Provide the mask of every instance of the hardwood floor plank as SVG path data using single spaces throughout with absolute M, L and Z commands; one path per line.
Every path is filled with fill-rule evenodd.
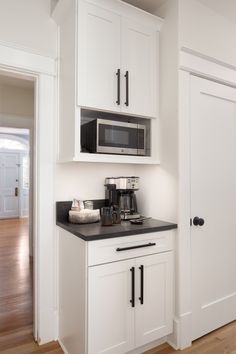
M 13 354 L 17 353 L 22 354 L 20 353 L 28 354 L 32 353 L 39 354 L 64 354 L 57 342 L 52 342 L 45 345 L 40 346 L 34 341 L 32 333 L 32 326 L 27 326 L 20 329 L 7 331 L 0 334 L 0 354 Z
M 167 344 L 161 346 L 143 353 L 146 354 L 175 354 L 179 353 L 184 354 L 236 354 L 236 321 L 231 323 L 193 342 L 192 347 L 186 349 L 181 351 L 176 351 Z
M 30 262 L 29 253 L 28 219 L 13 219 L 9 220 L 0 220 L 0 354 L 64 354 L 57 342 L 53 342 L 39 347 L 35 342 L 32 333 L 33 316 L 32 295 L 33 291 L 32 262 Z
M 29 227 L 27 219 L 10 219 L 8 220 L 0 220 L 0 304 L 0 332 L 19 328 L 28 325 L 32 325 L 33 321 L 32 288 L 32 274 L 29 255 Z

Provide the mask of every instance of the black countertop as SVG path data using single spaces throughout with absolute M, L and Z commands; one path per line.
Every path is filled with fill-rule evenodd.
M 62 228 L 76 236 L 86 241 L 90 241 L 103 239 L 134 235 L 169 230 L 177 228 L 177 224 L 167 222 L 159 220 L 153 219 L 149 219 L 144 221 L 142 225 L 138 225 L 132 224 L 128 221 L 124 221 L 120 224 L 115 224 L 111 226 L 102 226 L 100 222 L 89 224 L 73 224 L 68 221 L 68 212 L 71 206 L 71 202 L 57 202 L 56 206 L 57 212 L 57 225 Z M 106 201 L 98 201 L 98 206 L 100 206 Z

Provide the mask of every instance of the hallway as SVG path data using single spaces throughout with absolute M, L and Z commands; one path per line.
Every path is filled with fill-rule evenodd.
M 21 328 L 25 326 L 32 326 L 33 322 L 32 297 L 32 267 L 30 267 L 28 237 L 28 219 L 9 219 L 7 220 L 0 220 L 0 304 L 0 333 Z
M 6 220 L 0 220 L 0 354 L 15 354 L 44 353 L 61 354 L 63 353 L 58 344 L 54 342 L 48 344 L 40 347 L 34 342 L 32 333 L 33 317 L 32 292 L 33 288 L 32 283 L 33 278 L 32 269 L 32 262 L 30 265 L 29 256 L 28 227 L 28 219 L 10 219 Z

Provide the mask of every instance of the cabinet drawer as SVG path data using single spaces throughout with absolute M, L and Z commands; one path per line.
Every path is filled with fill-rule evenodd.
M 88 242 L 88 266 L 91 266 L 106 263 L 147 255 L 152 254 L 168 251 L 173 249 L 173 238 L 175 231 L 167 231 L 150 233 L 132 236 L 127 236 L 95 241 Z

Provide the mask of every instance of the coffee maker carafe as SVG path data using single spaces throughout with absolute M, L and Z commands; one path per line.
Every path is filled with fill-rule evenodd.
M 136 196 L 135 192 L 139 190 L 139 177 L 109 177 L 105 179 L 106 195 L 106 200 L 107 198 L 110 206 L 119 207 L 121 212 L 121 218 L 124 220 L 128 220 L 133 219 L 140 218 L 140 214 L 138 212 Z

